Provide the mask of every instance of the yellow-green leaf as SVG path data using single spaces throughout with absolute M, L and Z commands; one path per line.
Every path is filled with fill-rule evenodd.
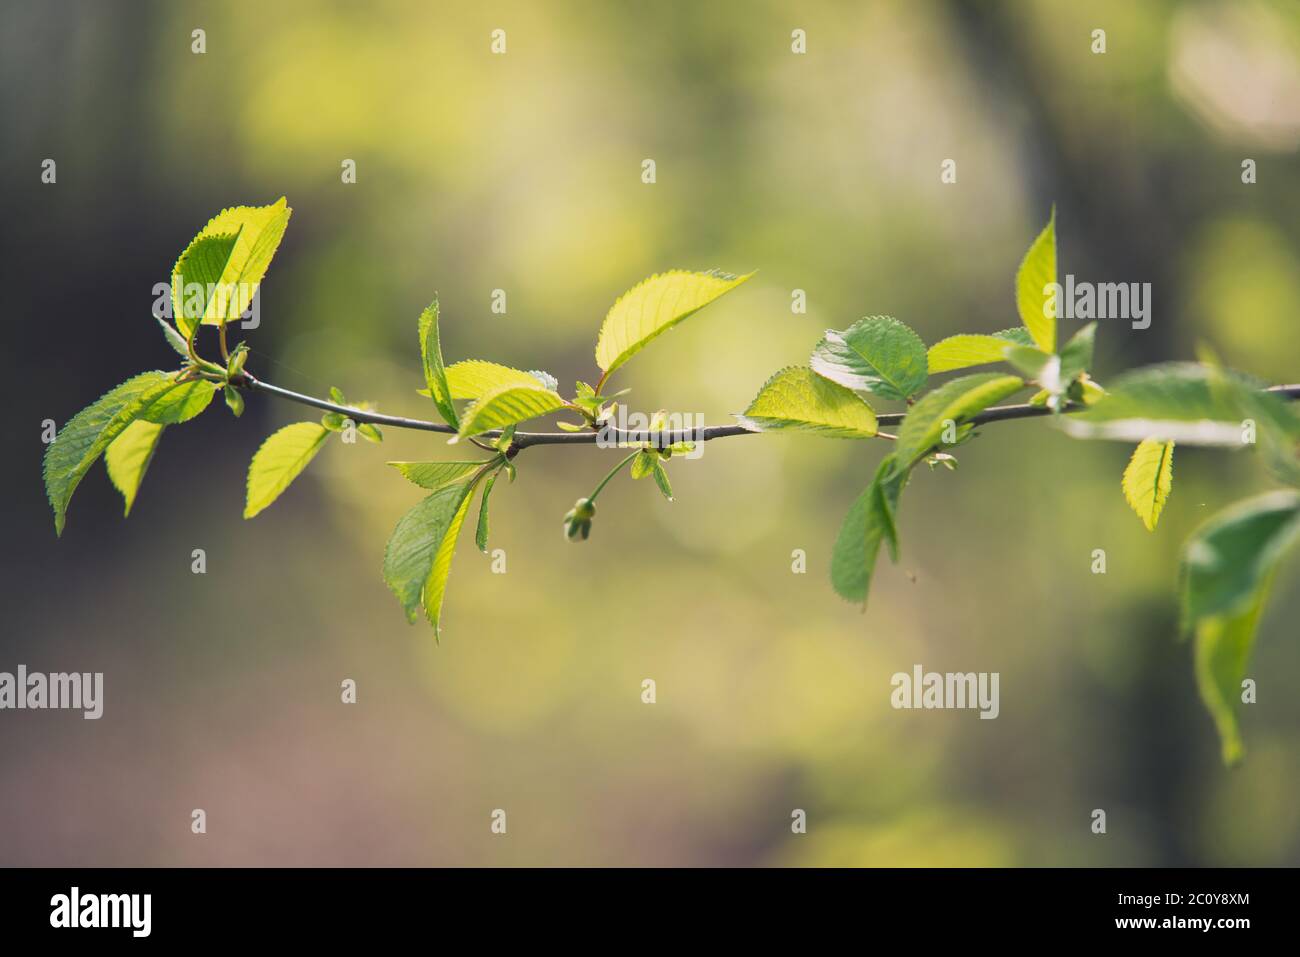
M 470 505 L 477 481 L 448 485 L 428 496 L 400 519 L 386 547 L 384 563 L 384 579 L 403 606 L 409 622 L 414 622 L 422 602 L 436 637 L 440 632 L 440 614 L 457 539 Z
M 137 418 L 111 442 L 104 454 L 106 468 L 111 481 L 125 499 L 124 515 L 129 516 L 140 485 L 155 452 L 165 426 Z
M 459 436 L 464 437 L 502 428 L 559 410 L 567 404 L 556 392 L 546 389 L 535 379 L 531 385 L 507 382 L 481 395 L 463 414 L 459 429 Z
M 216 325 L 239 317 L 248 307 L 282 239 L 292 211 L 282 196 L 275 204 L 258 207 L 241 206 L 226 209 L 210 220 L 179 257 L 172 274 L 173 311 L 178 327 L 187 337 L 196 320 L 204 324 Z M 186 311 L 187 283 L 203 282 L 202 312 L 197 315 Z
M 1060 306 L 1050 288 L 1057 282 L 1055 227 L 1055 209 L 1053 208 L 1049 221 L 1030 247 L 1017 273 L 1016 282 L 1016 297 L 1019 316 L 1036 344 L 1043 352 L 1056 353 L 1056 313 Z
M 1148 439 L 1141 442 L 1135 449 L 1123 475 L 1122 486 L 1125 499 L 1149 531 L 1154 531 L 1172 487 L 1172 466 L 1174 442 Z
M 873 409 L 856 393 L 803 367 L 789 367 L 779 372 L 768 380 L 743 415 L 737 415 L 738 423 L 753 431 L 805 431 L 836 438 L 869 438 L 877 433 L 877 421 Z
M 437 490 L 452 484 L 468 480 L 472 475 L 484 466 L 485 461 L 427 462 L 409 462 L 393 461 L 388 464 L 398 469 L 404 477 L 416 485 L 431 490 Z
M 674 270 L 653 276 L 634 287 L 617 300 L 607 314 L 601 328 L 595 354 L 597 363 L 607 376 L 656 338 L 689 316 L 747 280 L 753 273 L 737 276 L 717 271 L 703 272 Z
M 955 427 L 979 412 L 1023 387 L 1024 383 L 1019 377 L 992 373 L 978 373 L 953 379 L 922 397 L 907 413 L 899 430 L 894 454 L 896 471 L 905 471 L 940 442 L 949 422 Z
M 331 431 L 318 422 L 301 422 L 286 426 L 267 438 L 251 460 L 247 481 L 247 495 L 244 519 L 251 519 L 274 502 L 306 467 L 324 445 Z
M 47 449 L 44 457 L 43 470 L 47 494 L 54 513 L 56 534 L 61 535 L 71 497 L 87 471 L 117 437 L 134 421 L 177 386 L 174 374 L 153 371 L 140 374 L 121 384 L 75 415 L 67 422 Z
M 423 368 L 429 393 L 445 422 L 455 427 L 460 423 L 452 400 L 440 343 L 439 316 L 439 304 L 436 299 L 421 312 L 418 322 L 418 334 Z
M 477 399 L 486 393 L 505 385 L 515 385 L 546 388 L 548 384 L 542 380 L 538 374 L 483 360 L 471 359 L 454 363 L 446 367 L 446 375 L 451 397 L 455 399 Z
M 1029 346 L 1034 343 L 1027 330 L 1016 328 L 989 335 L 977 334 L 961 334 L 945 338 L 931 346 L 927 354 L 928 372 L 934 374 L 989 363 L 1004 361 L 1008 349 L 1016 345 Z

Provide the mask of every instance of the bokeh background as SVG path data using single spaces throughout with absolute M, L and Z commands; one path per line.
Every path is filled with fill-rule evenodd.
M 192 235 L 222 206 L 288 199 L 296 212 L 267 281 L 250 370 L 282 386 L 323 394 L 331 384 L 397 414 L 425 415 L 414 320 L 436 291 L 442 302 L 445 351 L 591 380 L 596 329 L 616 295 L 667 267 L 760 269 L 754 280 L 653 346 L 618 375 L 633 404 L 729 419 L 776 368 L 803 361 L 822 332 L 874 313 L 900 316 L 927 339 L 1014 325 L 1012 272 L 1055 202 L 1063 274 L 1154 284 L 1153 325 L 1101 324 L 1097 377 L 1210 345 L 1229 362 L 1278 382 L 1300 380 L 1295 328 L 1300 291 L 1300 17 L 1288 2 L 747 3 L 6 3 L 0 17 L 4 249 L 2 669 L 105 671 L 106 713 L 97 723 L 68 712 L 0 712 L 0 864 L 1163 865 L 1300 863 L 1300 604 L 1294 563 L 1279 576 L 1251 666 L 1261 693 L 1244 718 L 1248 760 L 1229 773 L 1195 692 L 1189 648 L 1177 641 L 1174 591 L 1178 545 L 1199 520 L 1269 482 L 1251 456 L 1180 450 L 1173 498 L 1154 536 L 1127 510 L 1118 487 L 1127 447 L 1073 442 L 1043 422 L 1005 423 L 962 450 L 959 472 L 919 473 L 902 500 L 903 562 L 882 567 L 866 614 L 830 591 L 827 561 L 838 523 L 882 455 L 878 445 L 778 436 L 727 439 L 672 469 L 678 500 L 668 505 L 648 482 L 611 485 L 588 543 L 565 542 L 559 519 L 611 464 L 612 451 L 537 448 L 520 456 L 517 484 L 497 486 L 492 543 L 508 556 L 504 576 L 464 538 L 452 574 L 440 647 L 424 625 L 407 626 L 379 571 L 391 526 L 420 497 L 384 461 L 458 457 L 436 437 L 389 430 L 384 446 L 332 444 L 282 499 L 252 523 L 240 519 L 247 461 L 268 432 L 311 413 L 257 396 L 237 422 L 220 406 L 167 434 L 128 522 L 100 467 L 85 480 L 58 541 L 40 481 L 40 421 L 65 419 L 128 375 L 174 361 L 150 315 L 154 289 Z M 891 710 L 889 676 L 919 663 L 928 670 L 1001 672 L 1001 716 Z M 489 833 L 492 809 L 507 809 L 508 835 Z M 1091 809 L 1108 810 L 1108 834 L 1089 832 Z M 1090 574 L 1092 549 L 1107 549 L 1108 575 Z M 190 834 L 191 809 L 207 810 L 208 834 Z M 808 834 L 791 834 L 791 809 L 807 810 Z M 358 704 L 340 703 L 342 679 L 358 682 Z M 42 159 L 57 160 L 57 184 L 40 183 Z M 1258 162 L 1258 184 L 1242 185 L 1242 159 Z M 792 550 L 806 549 L 808 574 L 791 574 Z M 494 288 L 509 294 L 505 317 L 489 310 Z M 807 31 L 807 55 L 791 53 L 791 30 Z M 208 574 L 191 574 L 190 550 L 202 547 Z M 640 703 L 645 677 L 658 682 L 657 704 Z M 939 182 L 945 158 L 957 160 L 957 184 Z M 506 56 L 488 49 L 495 28 L 507 31 Z M 808 313 L 791 313 L 794 288 L 807 290 Z M 642 159 L 657 161 L 657 183 L 641 183 Z M 356 160 L 357 183 L 341 183 L 342 160 Z M 193 29 L 206 30 L 207 53 L 191 53 Z M 1090 52 L 1095 28 L 1106 29 L 1107 53 Z

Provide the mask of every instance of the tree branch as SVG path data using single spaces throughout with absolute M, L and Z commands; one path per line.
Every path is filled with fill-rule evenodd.
M 652 443 L 658 448 L 684 442 L 708 441 L 731 436 L 761 434 L 737 425 L 703 427 L 698 430 L 665 431 L 608 429 L 601 432 L 515 432 L 512 448 L 519 449 L 539 445 L 593 445 L 603 436 L 617 443 Z M 261 392 L 325 411 L 342 414 L 356 422 L 454 435 L 458 430 L 446 424 L 378 413 L 342 405 L 279 387 L 244 372 L 231 380 L 231 384 L 250 391 Z M 973 425 L 1009 420 L 1048 416 L 1053 413 L 1045 407 L 1025 404 L 989 408 L 966 420 Z M 1300 384 L 1270 386 L 1266 391 L 1292 399 L 1300 398 Z M 880 426 L 900 424 L 906 413 L 883 413 L 876 416 Z M 1063 413 L 1078 412 L 1085 406 L 1071 402 L 1062 409 Z M 494 439 L 501 434 L 498 429 L 476 437 Z

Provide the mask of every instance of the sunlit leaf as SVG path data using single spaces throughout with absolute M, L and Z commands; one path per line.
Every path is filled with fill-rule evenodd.
M 136 418 L 109 445 L 104 454 L 106 468 L 112 484 L 122 494 L 124 501 L 124 515 L 129 515 L 141 483 L 155 452 L 165 426 Z
M 247 310 L 282 239 L 292 211 L 283 197 L 274 204 L 258 207 L 241 206 L 226 209 L 210 220 L 181 255 L 173 269 L 172 280 L 173 313 L 181 333 L 187 336 L 196 321 L 212 325 L 237 318 Z M 186 304 L 193 282 L 204 285 L 200 311 L 187 310 Z
M 601 327 L 595 353 L 597 363 L 607 376 L 656 338 L 692 314 L 749 279 L 754 273 L 738 276 L 717 271 L 701 272 L 674 270 L 650 277 L 624 294 L 609 310 Z
M 922 397 L 907 413 L 899 430 L 894 455 L 897 469 L 904 471 L 939 444 L 948 422 L 958 427 L 965 420 L 1019 390 L 1025 384 L 1019 377 L 994 373 L 980 373 L 953 379 Z
M 266 439 L 251 461 L 247 479 L 247 493 L 244 519 L 251 519 L 275 501 L 302 472 L 324 445 L 332 431 L 317 422 L 300 422 L 285 426 Z
M 1019 267 L 1016 278 L 1016 299 L 1019 316 L 1039 349 L 1050 354 L 1056 352 L 1056 322 L 1059 305 L 1048 289 L 1057 282 L 1057 266 L 1055 228 L 1055 209 L 1053 208 L 1049 222 L 1034 241 Z
M 459 429 L 459 436 L 465 437 L 523 422 L 565 408 L 566 402 L 556 393 L 544 388 L 534 379 L 531 385 L 506 383 L 484 393 L 464 412 Z
M 862 319 L 843 332 L 829 330 L 815 348 L 809 364 L 813 371 L 851 390 L 868 392 L 892 400 L 906 400 L 925 385 L 927 377 L 927 357 L 924 343 L 910 328 L 893 318 L 879 316 Z
M 1122 487 L 1125 499 L 1149 531 L 1153 532 L 1172 488 L 1174 442 L 1146 439 L 1137 446 L 1123 474 Z
M 987 335 L 961 334 L 943 339 L 931 346 L 927 354 L 928 373 L 933 374 L 989 363 L 1004 361 L 1009 347 L 1015 345 L 1028 346 L 1033 345 L 1033 340 L 1026 329 L 1019 327 Z
M 803 367 L 790 367 L 779 372 L 766 382 L 743 415 L 737 415 L 738 422 L 746 428 L 755 431 L 799 431 L 840 438 L 867 438 L 877 434 L 876 414 L 863 399 L 852 391 Z

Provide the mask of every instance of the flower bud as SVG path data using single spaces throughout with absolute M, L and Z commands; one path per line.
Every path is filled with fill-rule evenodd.
M 573 542 L 580 538 L 584 540 L 588 538 L 592 522 L 596 509 L 591 499 L 583 498 L 577 501 L 574 506 L 564 517 L 564 529 L 566 537 Z

